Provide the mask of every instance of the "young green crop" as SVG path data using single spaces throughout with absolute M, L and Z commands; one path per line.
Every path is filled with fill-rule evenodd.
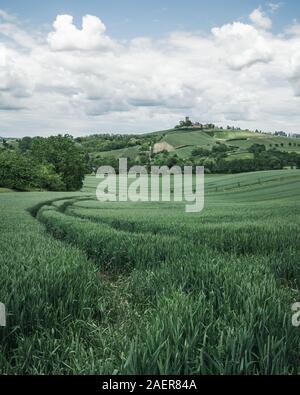
M 138 374 L 299 374 L 299 330 L 291 325 L 291 304 L 300 299 L 299 238 L 299 213 L 300 173 L 296 171 L 278 171 L 229 176 L 212 176 L 206 178 L 206 209 L 197 215 L 185 215 L 182 204 L 168 203 L 99 203 L 91 194 L 98 180 L 89 177 L 86 192 L 74 194 L 40 193 L 1 193 L 1 229 L 0 240 L 1 254 L 0 301 L 6 304 L 8 315 L 8 326 L 0 332 L 0 373 L 63 374 L 90 374 L 113 373 Z

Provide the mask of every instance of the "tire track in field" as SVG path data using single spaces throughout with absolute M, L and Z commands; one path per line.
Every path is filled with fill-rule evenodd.
M 182 246 L 177 237 L 170 236 L 128 232 L 115 229 L 108 225 L 104 224 L 100 226 L 87 219 L 83 219 L 70 216 L 58 211 L 57 207 L 49 206 L 43 206 L 37 214 L 37 218 L 41 223 L 45 225 L 47 231 L 55 237 L 70 243 L 78 247 L 86 253 L 87 257 L 99 264 L 110 272 L 116 275 L 127 275 L 132 272 L 135 268 L 146 268 L 157 267 L 166 262 L 170 262 L 179 257 L 183 258 L 190 255 L 192 251 L 192 246 L 189 242 Z
M 69 197 L 63 197 L 45 201 L 38 204 L 26 210 L 37 220 L 37 221 L 41 223 L 37 218 L 38 213 L 42 208 L 47 206 L 52 207 L 59 212 L 64 214 L 68 207 L 72 206 L 75 203 L 80 201 L 95 200 L 89 196 L 71 196 Z M 96 275 L 106 282 L 111 283 L 119 283 L 122 276 L 111 273 L 103 268 L 104 267 L 99 268 L 99 263 L 84 250 L 79 244 L 75 246 L 90 260 L 97 266 L 98 270 L 96 273 Z M 57 237 L 43 224 L 48 234 L 58 240 L 67 244 L 73 244 L 62 238 Z M 61 206 L 55 206 L 54 203 L 65 201 Z

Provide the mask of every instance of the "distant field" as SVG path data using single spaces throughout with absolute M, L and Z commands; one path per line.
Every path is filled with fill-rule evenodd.
M 211 133 L 214 138 L 223 140 L 248 138 L 253 138 L 254 134 L 256 136 L 260 136 L 260 134 L 247 131 L 223 130 L 225 131 L 218 131 L 216 132 L 212 131 Z
M 0 186 L 0 193 L 12 192 L 12 190 L 7 188 L 1 188 Z
M 245 152 L 233 152 L 235 153 L 231 153 L 225 160 L 231 161 L 231 160 L 248 159 L 252 159 L 254 158 L 254 154 L 253 153 Z
M 188 158 L 195 146 L 205 148 L 210 150 L 217 142 L 236 147 L 236 154 L 242 154 L 244 150 L 248 150 L 253 144 L 261 144 L 265 145 L 267 150 L 272 149 L 289 152 L 300 152 L 300 139 L 295 138 L 279 137 L 246 131 L 230 130 L 179 130 L 168 131 L 165 135 L 162 136 L 162 140 L 172 145 L 176 148 L 176 154 L 182 158 Z M 234 157 L 231 158 L 233 161 Z
M 1 252 L 0 301 L 6 303 L 8 314 L 8 327 L 0 329 L 0 374 L 98 374 L 103 373 L 156 374 L 268 374 L 299 373 L 299 330 L 291 326 L 291 304 L 300 298 L 300 272 L 299 259 L 300 237 L 300 170 L 284 170 L 232 175 L 210 175 L 205 178 L 206 199 L 204 212 L 187 216 L 182 203 L 101 203 L 95 200 L 96 177 L 87 177 L 82 193 L 3 193 L 0 197 L 0 244 Z
M 99 156 L 104 158 L 107 157 L 113 157 L 118 159 L 121 158 L 132 158 L 134 159 L 139 153 L 140 146 L 136 146 L 134 147 L 119 149 L 115 150 L 92 153 L 91 155 L 94 157 L 95 157 Z
M 174 132 L 166 135 L 163 140 L 172 145 L 176 148 L 185 145 L 189 145 L 194 146 L 196 145 L 209 147 L 215 144 L 215 140 L 207 134 L 205 132 L 199 131 L 187 131 L 183 132 L 181 131 L 177 131 L 179 132 Z
M 166 142 L 174 147 L 175 151 L 170 153 L 171 156 L 177 154 L 180 158 L 185 159 L 191 157 L 193 151 L 195 147 L 201 147 L 210 151 L 217 143 L 225 144 L 231 147 L 235 147 L 234 151 L 229 155 L 228 160 L 253 158 L 253 155 L 247 151 L 254 144 L 264 144 L 267 150 L 274 149 L 287 152 L 295 152 L 300 153 L 300 139 L 295 138 L 279 137 L 271 135 L 240 130 L 229 130 L 213 129 L 209 130 L 191 129 L 172 129 L 153 133 L 147 135 L 160 136 L 160 142 Z M 90 154 L 93 157 L 112 157 L 117 158 L 125 157 L 134 159 L 140 154 L 140 146 L 138 145 L 133 147 L 100 152 L 94 152 Z

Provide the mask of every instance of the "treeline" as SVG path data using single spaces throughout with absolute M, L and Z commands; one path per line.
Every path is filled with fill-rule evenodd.
M 257 171 L 282 169 L 285 167 L 300 168 L 300 155 L 294 152 L 286 152 L 275 149 L 267 150 L 265 145 L 261 144 L 253 144 L 248 150 L 249 154 L 253 154 L 253 158 L 248 158 L 234 159 L 227 154 L 231 151 L 235 151 L 235 147 L 231 146 L 227 146 L 223 144 L 219 144 L 212 149 L 211 151 L 198 148 L 192 151 L 192 156 L 199 158 L 194 160 L 199 165 L 203 165 L 205 168 L 207 173 L 237 173 Z
M 272 149 L 267 151 L 265 145 L 254 144 L 249 148 L 248 153 L 253 154 L 253 158 L 234 159 L 229 155 L 235 153 L 235 147 L 222 144 L 217 144 L 210 150 L 199 147 L 195 147 L 189 158 L 181 158 L 176 154 L 165 151 L 161 153 L 151 156 L 147 153 L 142 151 L 134 158 L 128 158 L 128 167 L 139 165 L 145 166 L 150 170 L 150 166 L 169 166 L 167 167 L 179 166 L 182 168 L 185 166 L 204 166 L 206 173 L 218 174 L 250 172 L 255 171 L 284 169 L 285 167 L 300 168 L 300 155 L 294 152 L 290 153 Z M 90 159 L 90 163 L 91 169 L 95 170 L 101 166 L 112 166 L 118 173 L 119 165 L 119 160 L 115 157 L 99 157 Z
M 141 165 L 149 168 L 154 165 L 172 167 L 176 165 L 181 167 L 188 166 L 204 166 L 206 173 L 236 173 L 266 170 L 282 169 L 286 167 L 300 168 L 300 155 L 294 152 L 284 152 L 276 148 L 266 149 L 266 145 L 254 144 L 248 149 L 248 153 L 252 154 L 254 158 L 246 158 L 234 159 L 234 155 L 237 151 L 237 147 L 218 143 L 209 150 L 202 147 L 194 147 L 189 158 L 182 158 L 172 152 L 164 152 L 157 154 L 151 154 L 151 148 L 160 136 L 145 135 L 135 141 L 135 137 L 127 136 L 98 135 L 74 139 L 72 136 L 66 134 L 46 138 L 38 137 L 25 137 L 17 141 L 17 145 L 4 144 L 0 151 L 0 187 L 9 188 L 22 191 L 35 190 L 66 191 L 73 191 L 81 189 L 85 174 L 95 172 L 98 167 L 111 165 L 118 173 L 119 163 L 118 158 L 111 156 L 94 156 L 89 153 L 89 146 L 94 141 L 95 145 L 91 152 L 98 151 L 98 144 L 124 144 L 128 147 L 139 145 L 138 154 L 133 158 L 128 158 L 128 166 Z
M 149 150 L 151 146 L 160 140 L 161 136 L 157 135 L 132 135 L 110 134 L 98 134 L 90 136 L 76 138 L 75 140 L 87 153 L 100 152 L 105 152 L 120 149 L 128 148 L 136 146 L 141 146 L 141 148 L 145 150 Z
M 75 191 L 82 187 L 85 173 L 87 169 L 86 163 L 87 159 L 83 151 L 70 135 L 59 135 L 46 138 L 38 137 L 33 138 L 27 137 L 19 140 L 17 148 L 13 149 L 4 147 L 0 151 L 0 187 L 4 187 L 22 191 L 35 190 L 66 191 Z
M 229 173 L 229 174 L 236 173 L 251 172 L 255 171 L 272 170 L 278 170 L 282 169 L 286 167 L 296 168 L 300 169 L 300 155 L 295 153 L 287 153 L 276 151 L 266 151 L 266 152 L 254 155 L 254 158 L 236 159 L 227 161 L 223 159 L 214 161 L 210 160 L 205 160 L 201 163 L 205 166 L 207 173 L 222 173 L 220 174 Z

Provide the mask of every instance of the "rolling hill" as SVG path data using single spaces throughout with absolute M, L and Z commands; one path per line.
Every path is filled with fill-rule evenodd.
M 177 154 L 181 157 L 188 157 L 195 146 L 211 150 L 215 144 L 221 143 L 233 148 L 231 155 L 237 155 L 248 153 L 251 146 L 255 144 L 265 145 L 267 150 L 276 148 L 281 151 L 290 152 L 300 152 L 300 140 L 296 138 L 283 137 L 279 137 L 269 134 L 259 133 L 247 131 L 233 130 L 201 130 L 182 129 L 169 131 L 162 136 L 162 140 L 175 147 Z
M 249 151 L 250 147 L 255 144 L 265 145 L 266 150 L 275 149 L 279 151 L 300 153 L 300 139 L 287 137 L 278 137 L 271 134 L 261 133 L 242 130 L 204 129 L 188 129 L 172 129 L 150 133 L 140 135 L 140 140 L 153 138 L 152 149 L 156 143 L 166 143 L 175 149 L 169 155 L 177 155 L 183 159 L 189 158 L 195 147 L 200 147 L 204 149 L 210 150 L 218 144 L 224 144 L 231 148 L 227 160 L 244 159 L 252 158 L 253 156 Z M 136 146 L 106 151 L 94 152 L 90 155 L 94 157 L 113 157 L 117 159 L 123 157 L 134 159 L 143 151 L 142 145 L 137 144 Z

